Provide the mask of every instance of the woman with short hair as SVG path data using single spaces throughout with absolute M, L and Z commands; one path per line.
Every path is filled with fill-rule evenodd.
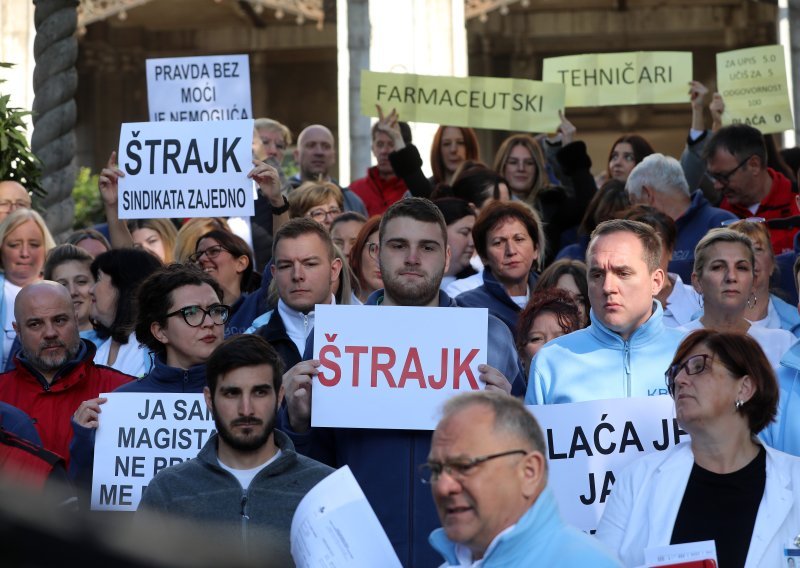
M 334 219 L 341 215 L 344 209 L 344 199 L 341 189 L 335 184 L 331 182 L 320 182 L 310 181 L 304 183 L 289 194 L 289 214 L 290 218 L 308 217 L 316 221 L 329 230 Z

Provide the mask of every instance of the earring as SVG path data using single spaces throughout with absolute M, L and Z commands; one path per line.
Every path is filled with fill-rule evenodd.
M 757 304 L 758 299 L 756 294 L 753 292 L 751 297 L 749 297 L 746 303 L 748 309 L 753 309 Z
M 741 399 L 736 399 L 735 404 L 735 408 L 737 411 L 741 409 L 744 403 Z

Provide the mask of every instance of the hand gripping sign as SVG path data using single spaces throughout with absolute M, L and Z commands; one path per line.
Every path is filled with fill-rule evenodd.
M 478 365 L 486 363 L 488 310 L 481 308 L 461 308 L 346 306 L 317 305 L 315 311 L 314 349 L 316 358 L 321 361 L 318 375 L 313 382 L 312 426 L 397 429 L 433 430 L 436 426 L 442 403 L 459 392 L 484 389 L 484 384 L 479 381 Z
M 118 213 L 120 218 L 168 218 L 222 216 L 252 216 L 254 212 L 252 182 L 246 177 L 252 166 L 251 145 L 253 133 L 253 120 L 213 122 L 213 129 L 206 123 L 194 122 L 172 123 L 167 122 L 127 123 L 121 126 L 119 150 L 119 167 L 126 175 L 119 179 Z

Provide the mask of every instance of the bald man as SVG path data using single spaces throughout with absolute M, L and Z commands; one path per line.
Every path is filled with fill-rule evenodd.
M 94 344 L 80 339 L 77 320 L 70 295 L 65 287 L 55 282 L 44 281 L 24 287 L 17 296 L 14 307 L 15 321 L 13 325 L 23 347 L 15 359 L 16 369 L 0 375 L 0 400 L 15 406 L 28 414 L 34 421 L 44 448 L 66 459 L 69 454 L 69 445 L 72 438 L 71 417 L 84 401 L 97 398 L 100 393 L 113 391 L 134 378 L 107 367 L 94 365 L 93 359 L 95 352 Z
M 9 214 L 18 208 L 31 208 L 31 198 L 26 189 L 20 183 L 10 180 L 0 181 L 0 222 L 6 218 Z
M 299 187 L 303 182 L 319 180 L 337 182 L 330 177 L 330 171 L 336 159 L 335 142 L 333 134 L 327 127 L 317 124 L 309 126 L 302 130 L 298 138 L 294 156 L 299 168 L 299 173 L 290 179 L 293 188 Z M 340 187 L 344 193 L 344 210 L 358 212 L 367 217 L 367 211 L 363 202 L 354 192 Z

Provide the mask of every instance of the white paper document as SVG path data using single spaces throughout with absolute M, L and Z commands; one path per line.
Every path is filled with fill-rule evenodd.
M 293 518 L 291 528 L 291 553 L 298 568 L 371 568 L 379 566 L 383 568 L 401 568 L 401 564 L 389 540 L 370 505 L 348 466 L 344 466 L 320 482 L 306 494 L 298 506 Z

